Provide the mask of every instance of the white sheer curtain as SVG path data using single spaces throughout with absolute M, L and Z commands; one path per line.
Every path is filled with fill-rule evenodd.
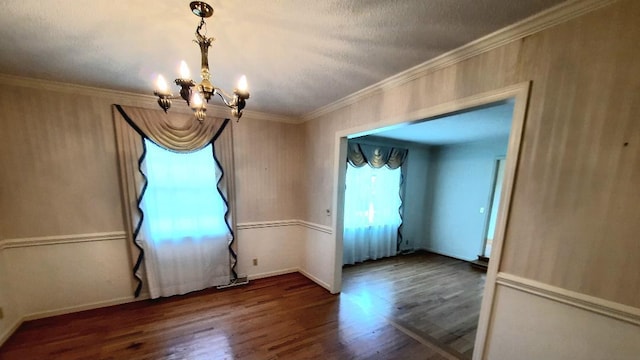
M 376 168 L 367 165 L 360 167 L 355 167 L 349 164 L 347 168 L 346 179 L 343 245 L 343 264 L 352 264 L 370 259 L 376 259 L 396 255 L 397 249 L 397 233 L 401 220 L 399 209 L 401 205 L 400 189 L 401 177 L 401 168 L 391 169 L 386 167 Z
M 145 138 L 146 154 L 142 169 L 147 178 L 147 188 L 140 205 L 144 215 L 141 232 L 145 254 L 145 263 L 149 290 L 152 298 L 180 294 L 228 283 L 229 277 L 229 253 L 227 248 L 231 235 L 226 225 L 224 217 L 226 206 L 216 187 L 220 174 L 214 160 L 211 145 L 191 153 L 175 153 L 164 149 Z

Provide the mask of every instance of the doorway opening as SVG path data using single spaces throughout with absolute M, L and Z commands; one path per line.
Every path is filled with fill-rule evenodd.
M 337 174 L 335 203 L 336 267 L 333 292 L 342 291 L 343 296 L 376 311 L 413 337 L 431 343 L 456 357 L 465 359 L 482 353 L 495 284 L 496 266 L 486 274 L 470 269 L 469 262 L 492 251 L 496 260 L 500 257 L 524 122 L 528 85 L 521 84 L 513 89 L 467 99 L 424 111 L 420 120 L 384 128 L 354 129 L 337 133 Z M 409 254 L 345 266 L 343 280 L 343 248 L 348 230 L 345 209 L 346 156 L 349 143 L 360 142 L 408 149 L 407 165 L 403 165 L 404 197 L 401 207 L 403 217 L 396 254 Z M 441 137 L 430 144 L 411 138 L 424 134 Z M 452 130 L 448 136 L 434 130 L 451 126 Z M 478 118 L 491 113 L 501 113 L 507 116 L 486 116 L 485 121 Z M 443 275 L 439 284 L 433 283 L 436 275 Z M 503 182 L 496 181 L 500 174 Z M 503 159 L 501 166 L 497 158 Z

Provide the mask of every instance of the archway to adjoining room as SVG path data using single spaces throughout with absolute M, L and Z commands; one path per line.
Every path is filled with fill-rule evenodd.
M 529 90 L 529 82 L 455 101 L 409 114 L 403 123 L 389 121 L 387 126 L 368 126 L 342 131 L 336 134 L 336 148 L 334 194 L 335 273 L 332 293 L 343 291 L 343 296 L 357 302 L 391 321 L 401 330 L 463 358 L 470 358 L 472 353 L 482 353 L 484 345 L 502 247 L 518 160 Z M 438 204 L 431 199 L 427 200 L 435 209 L 416 215 L 414 206 L 409 214 L 405 208 L 404 215 L 412 217 L 423 216 L 425 223 L 440 217 L 429 235 L 417 240 L 415 234 L 398 236 L 397 252 L 412 252 L 417 249 L 425 249 L 433 252 L 420 252 L 407 256 L 392 257 L 378 262 L 365 262 L 344 270 L 348 277 L 343 286 L 343 263 L 364 261 L 368 257 L 353 257 L 351 233 L 346 228 L 353 226 L 353 221 L 345 220 L 345 207 L 350 212 L 354 206 L 344 206 L 353 196 L 345 196 L 345 186 L 350 168 L 345 164 L 348 154 L 353 155 L 354 143 L 365 158 L 373 156 L 371 146 L 403 147 L 403 140 L 409 139 L 415 145 L 415 136 L 447 127 L 454 129 L 453 138 L 470 140 L 468 145 L 438 148 L 430 152 L 442 158 L 450 157 L 454 164 L 442 165 L 449 172 L 456 172 L 466 183 L 482 187 L 481 200 L 465 204 L 475 215 L 467 214 L 466 219 L 474 218 L 475 223 L 465 227 L 464 221 L 457 221 L 464 228 L 474 229 L 472 234 L 466 234 L 474 245 L 460 253 L 447 248 L 450 240 L 439 243 L 428 237 L 446 237 L 446 233 L 456 221 L 442 221 L 442 214 L 453 209 L 443 209 L 449 202 L 468 197 L 452 185 L 450 178 L 438 180 L 449 187 Z M 421 288 L 421 283 L 413 281 L 412 274 L 425 262 L 430 262 L 431 269 L 443 276 L 443 281 L 451 283 L 468 283 L 469 292 L 454 286 L 440 293 Z M 482 178 L 474 179 L 472 174 L 465 178 L 465 164 L 455 164 L 458 153 L 484 151 Z M 474 273 L 466 262 L 449 258 L 444 255 L 468 261 L 475 260 L 468 254 L 485 255 L 487 241 L 491 246 L 491 265 L 485 282 L 484 274 Z M 374 220 L 375 208 L 360 211 L 369 222 Z M 414 200 L 416 193 L 402 189 L 405 198 Z M 385 274 L 381 281 L 371 280 L 371 273 Z M 385 297 L 379 295 L 392 288 L 396 295 Z M 378 175 L 367 173 L 365 177 L 375 183 Z M 424 186 L 438 182 L 426 176 Z M 412 314 L 410 309 L 418 309 L 423 316 Z M 488 242 L 486 238 L 487 233 L 496 233 Z M 495 199 L 496 190 L 501 190 L 500 199 Z M 423 152 L 429 157 L 429 148 L 422 148 Z M 505 158 L 502 170 L 500 158 Z M 399 299 L 407 294 L 410 298 Z M 450 316 L 462 313 L 461 317 Z M 376 150 L 377 155 L 385 152 Z M 450 328 L 444 322 L 453 324 Z

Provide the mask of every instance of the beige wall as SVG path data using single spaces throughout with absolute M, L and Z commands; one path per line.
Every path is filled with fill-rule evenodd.
M 637 20 L 640 16 L 640 2 L 628 0 L 618 2 L 538 33 L 394 87 L 387 88 L 305 123 L 310 159 L 325 159 L 308 163 L 309 184 L 307 221 L 329 225 L 321 210 L 331 205 L 333 180 L 333 157 L 327 157 L 326 152 L 334 148 L 336 132 L 358 125 L 407 121 L 406 115 L 420 109 L 529 80 L 533 81 L 528 117 L 525 126 L 520 168 L 516 178 L 512 209 L 501 270 L 564 288 L 640 308 L 640 244 L 638 237 L 640 226 L 640 123 L 637 119 L 640 105 L 640 71 L 637 65 L 640 61 L 637 40 L 640 36 Z
M 510 225 L 507 230 L 502 270 L 546 283 L 640 308 L 640 165 L 640 67 L 639 37 L 640 1 L 627 0 L 588 14 L 524 40 L 519 63 L 519 80 L 533 80 L 530 107 L 522 149 L 522 161 L 516 181 Z
M 251 120 L 243 117 L 239 123 L 234 123 L 234 145 L 236 180 L 236 195 L 238 203 L 238 222 L 249 222 L 291 219 L 299 219 L 303 208 L 303 184 L 304 146 L 302 125 L 296 125 L 271 121 Z
M 122 102 L 108 97 L 93 97 L 57 91 L 41 91 L 25 87 L 1 87 L 0 92 L 0 133 L 4 134 L 0 147 L 2 195 L 0 202 L 2 236 L 8 238 L 101 232 L 123 230 L 114 134 L 110 104 Z M 255 120 L 246 115 L 239 123 L 233 122 L 236 170 L 238 191 L 238 222 L 291 219 L 300 213 L 301 183 L 299 176 L 302 163 L 302 126 L 271 121 Z
M 115 146 L 109 100 L 67 93 L 40 91 L 31 88 L 2 86 L 0 90 L 0 132 L 3 138 L 0 144 L 0 154 L 2 194 L 0 198 L 0 211 L 4 238 L 14 238 L 123 230 Z

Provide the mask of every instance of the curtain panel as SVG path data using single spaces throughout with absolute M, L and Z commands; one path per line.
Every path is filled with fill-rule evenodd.
M 175 152 L 193 152 L 212 144 L 214 159 L 222 174 L 218 179 L 217 189 L 226 205 L 225 221 L 231 236 L 227 246 L 229 254 L 229 266 L 232 279 L 237 278 L 236 267 L 237 260 L 235 238 L 236 231 L 235 214 L 235 197 L 233 151 L 233 137 L 229 119 L 215 119 L 208 117 L 201 123 L 194 120 L 193 115 L 175 113 L 167 114 L 158 110 L 151 110 L 127 106 L 113 105 L 113 114 L 120 174 L 121 192 L 126 230 L 130 245 L 133 268 L 133 275 L 137 282 L 134 293 L 137 298 L 146 285 L 145 252 L 141 232 L 144 215 L 140 205 L 147 186 L 147 179 L 142 170 L 142 166 L 146 152 L 144 140 L 148 139 L 164 149 Z
M 349 140 L 347 147 L 347 163 L 357 168 L 368 165 L 374 168 L 379 168 L 386 167 L 393 170 L 400 168 L 401 173 L 399 191 L 400 204 L 398 210 L 400 222 L 397 228 L 396 253 L 400 251 L 401 245 L 403 241 L 402 231 L 403 225 L 403 209 L 405 190 L 405 182 L 404 180 L 406 168 L 404 165 L 408 154 L 408 150 L 403 148 L 360 142 L 356 140 Z M 353 232 L 360 234 L 362 232 Z

